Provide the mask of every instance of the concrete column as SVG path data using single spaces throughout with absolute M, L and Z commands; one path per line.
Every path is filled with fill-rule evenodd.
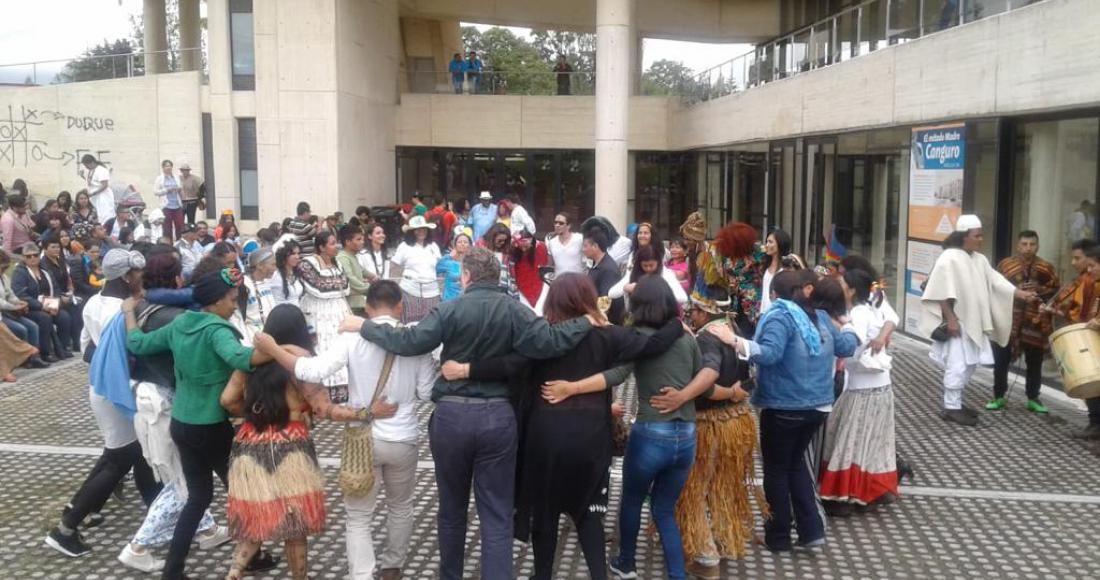
M 163 51 L 167 50 L 166 19 L 165 0 L 144 0 L 143 7 L 143 17 L 144 49 L 146 53 L 154 52 L 158 54 L 146 54 L 145 59 L 145 74 L 150 75 L 163 73 L 168 71 L 167 62 L 167 54 Z
M 202 60 L 200 51 L 201 47 L 200 15 L 199 0 L 178 0 L 178 21 L 181 53 L 180 58 L 180 71 L 191 71 L 200 69 Z
M 633 32 L 633 12 L 634 0 L 597 0 L 596 107 L 595 150 L 595 213 L 606 217 L 622 231 L 628 222 L 627 207 L 629 176 L 628 149 L 627 139 L 629 130 L 629 104 L 632 68 L 631 57 L 635 40 Z

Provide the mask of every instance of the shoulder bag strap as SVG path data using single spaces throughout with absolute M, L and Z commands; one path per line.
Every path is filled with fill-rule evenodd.
M 379 377 L 373 397 L 368 408 L 373 407 L 374 403 L 378 401 L 385 390 L 392 368 L 396 355 L 391 352 L 387 352 L 381 373 Z

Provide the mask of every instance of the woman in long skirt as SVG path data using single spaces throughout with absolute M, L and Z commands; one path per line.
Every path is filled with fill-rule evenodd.
M 316 335 L 318 351 L 324 352 L 339 338 L 339 325 L 352 312 L 346 299 L 349 293 L 349 285 L 346 275 L 335 259 L 338 252 L 336 235 L 330 231 L 324 231 L 315 237 L 315 254 L 302 259 L 298 270 L 304 291 L 300 300 L 300 306 L 308 324 Z M 323 382 L 329 389 L 333 402 L 342 403 L 347 401 L 347 370 L 341 369 Z
M 882 350 L 875 352 L 872 344 L 888 322 L 897 324 L 897 320 L 888 320 L 884 312 L 869 301 L 873 282 L 871 275 L 861 270 L 847 270 L 844 275 L 854 306 L 851 311 L 851 322 L 862 344 L 846 362 L 848 377 L 847 386 L 836 402 L 827 423 L 820 482 L 820 494 L 831 515 L 847 515 L 855 505 L 867 505 L 882 501 L 891 502 L 898 494 L 896 466 L 894 400 L 888 355 Z
M 298 580 L 307 578 L 307 537 L 322 532 L 325 524 L 324 476 L 320 469 L 307 422 L 310 409 L 318 415 L 341 421 L 362 419 L 361 413 L 347 407 L 330 405 L 324 388 L 299 382 L 276 363 L 259 366 L 251 375 L 236 372 L 221 397 L 222 406 L 236 414 L 243 414 L 246 420 L 234 438 L 228 472 L 229 492 L 227 513 L 231 535 L 237 542 L 232 566 L 226 580 L 238 580 L 262 542 L 283 541 L 292 577 Z M 299 310 L 289 305 L 280 305 L 271 311 L 263 334 L 257 335 L 256 341 L 282 345 L 306 356 L 313 353 L 304 318 Z
M 402 324 L 417 323 L 441 302 L 439 283 L 437 276 L 437 264 L 441 257 L 439 247 L 429 239 L 430 230 L 435 229 L 436 224 L 427 222 L 422 216 L 413 216 L 402 229 L 405 233 L 405 241 L 399 245 L 391 260 L 393 264 L 402 267 L 402 276 L 399 283 L 403 296 Z

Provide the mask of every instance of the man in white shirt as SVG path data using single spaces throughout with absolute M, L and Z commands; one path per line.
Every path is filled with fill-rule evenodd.
M 438 375 L 438 368 L 430 354 L 395 358 L 383 392 L 371 406 L 387 354 L 384 349 L 363 339 L 356 333 L 344 333 L 328 351 L 313 357 L 298 357 L 276 347 L 268 334 L 256 335 L 256 347 L 272 356 L 280 365 L 292 371 L 299 380 L 317 383 L 346 366 L 349 379 L 349 405 L 353 407 L 371 407 L 371 416 L 376 485 L 367 497 L 343 497 L 347 514 L 346 540 L 351 578 L 361 580 L 373 579 L 376 558 L 371 537 L 371 520 L 381 485 L 385 487 L 387 518 L 387 542 L 380 559 L 381 578 L 387 580 L 401 578 L 401 569 L 407 554 L 413 526 L 413 493 L 416 481 L 418 426 L 417 401 L 429 401 L 433 385 Z M 383 280 L 372 284 L 368 291 L 366 311 L 372 322 L 398 326 L 402 308 L 402 293 L 395 281 Z
M 585 273 L 586 269 L 583 262 L 582 247 L 582 235 L 571 233 L 571 221 L 568 215 L 563 212 L 556 215 L 554 219 L 554 234 L 548 237 L 546 241 L 550 256 L 550 263 L 554 268 L 555 274 L 558 275 L 570 272 Z

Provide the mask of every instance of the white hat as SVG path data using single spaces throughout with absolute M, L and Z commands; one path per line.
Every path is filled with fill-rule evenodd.
M 966 214 L 960 216 L 957 220 L 955 227 L 955 231 L 964 232 L 974 229 L 978 229 L 982 228 L 981 221 L 977 215 L 970 214 Z
M 480 200 L 492 200 L 492 196 L 489 191 L 481 191 L 479 197 Z
M 406 232 L 417 229 L 435 229 L 436 224 L 427 222 L 423 216 L 418 215 L 412 217 L 406 225 L 402 226 L 402 231 Z

